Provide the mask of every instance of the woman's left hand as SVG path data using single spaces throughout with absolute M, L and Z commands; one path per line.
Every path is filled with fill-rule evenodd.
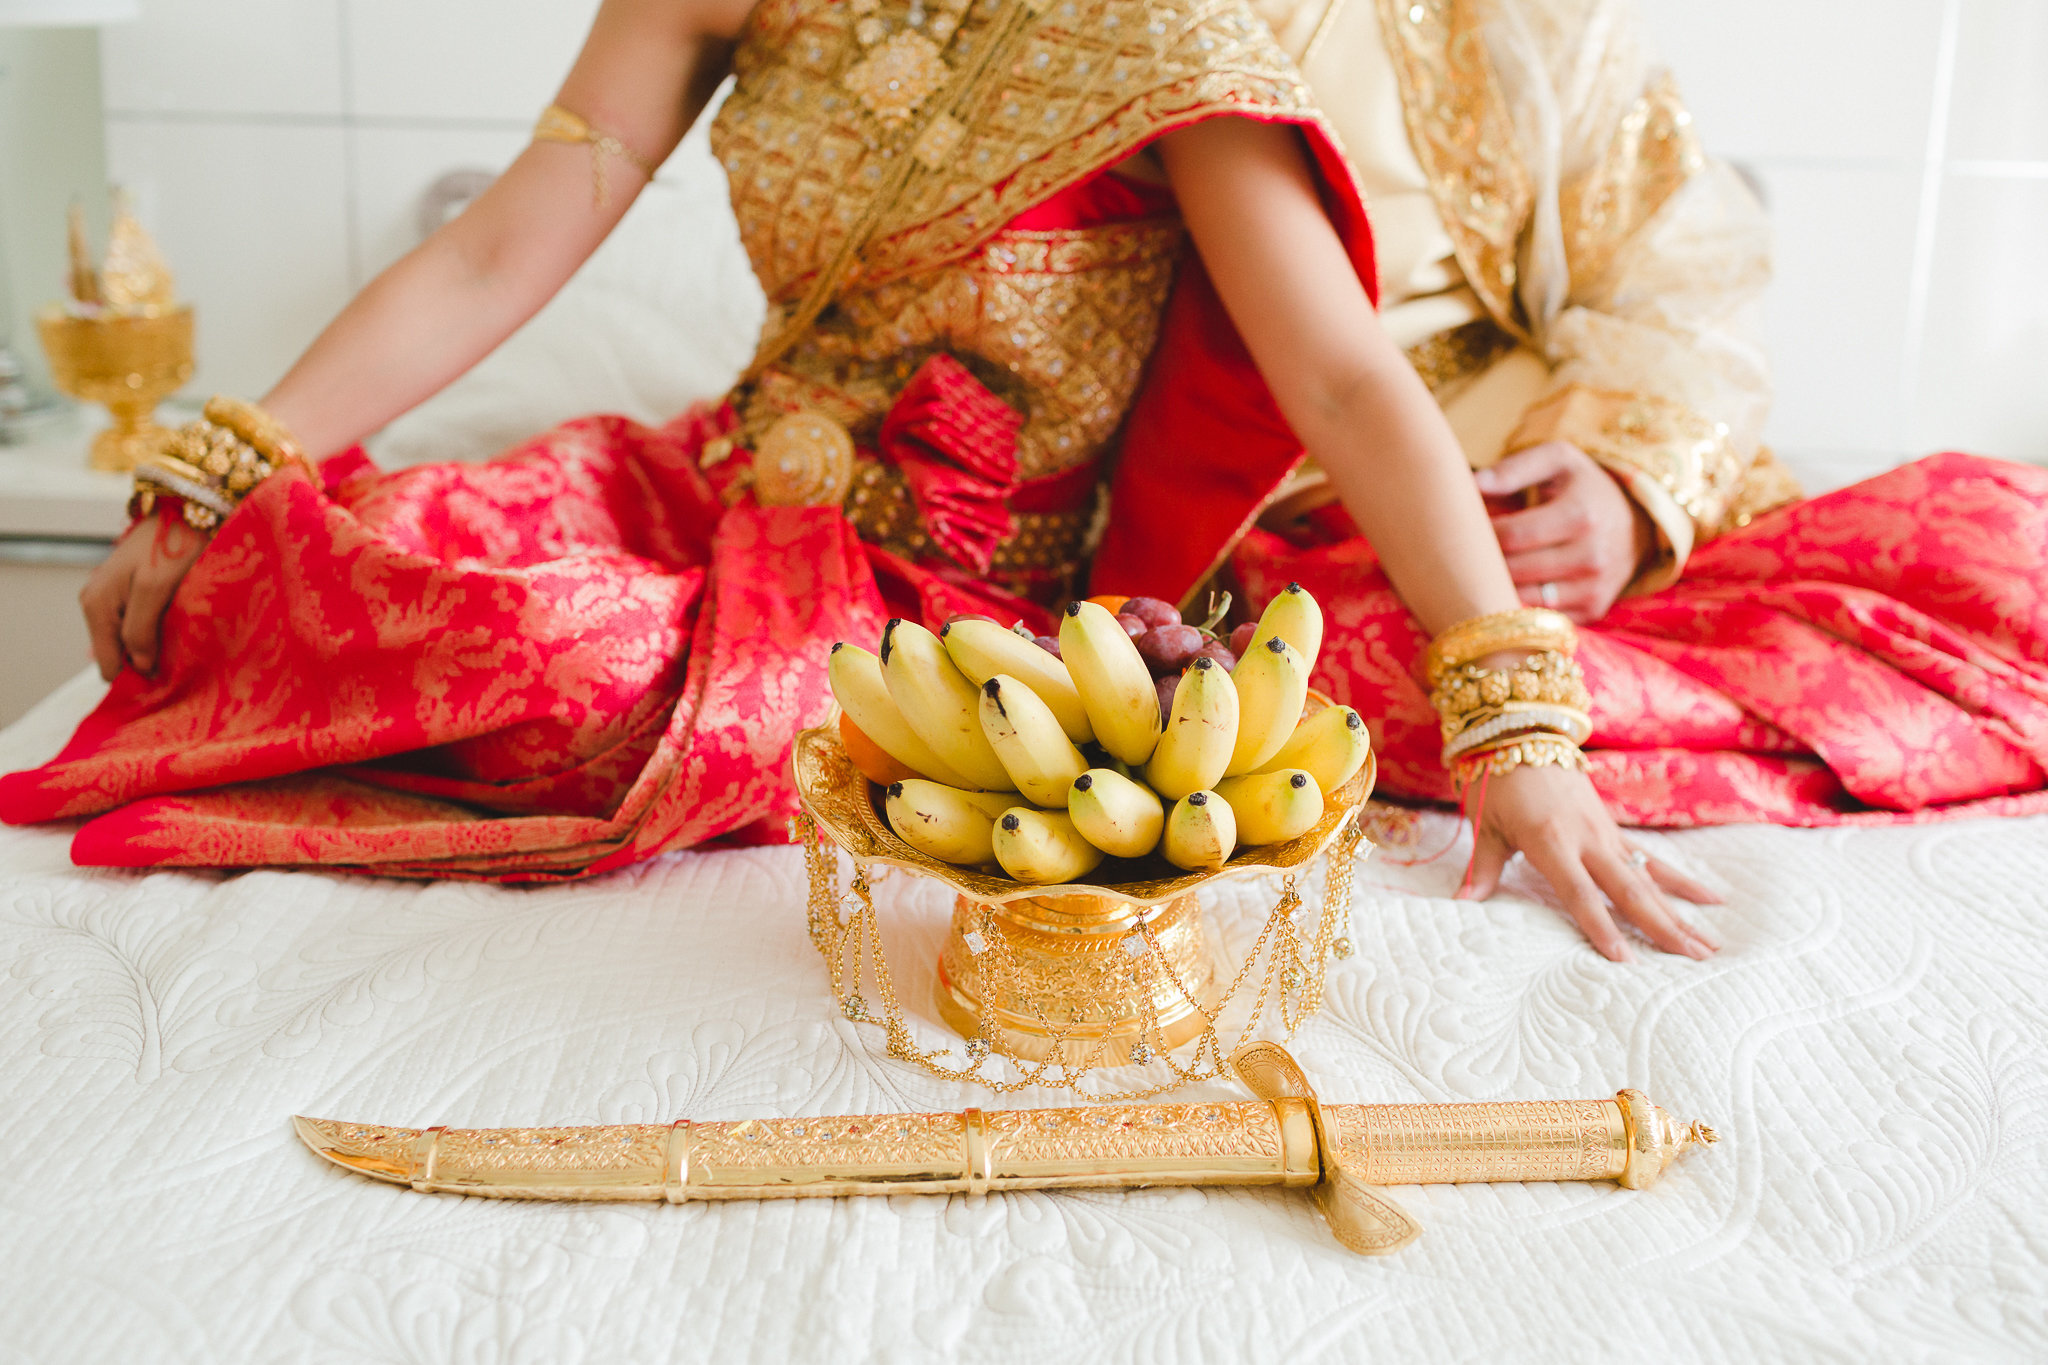
M 1634 959 L 1617 919 L 1631 925 L 1659 949 L 1701 960 L 1720 947 L 1710 935 L 1676 914 L 1664 899 L 1667 893 L 1699 903 L 1717 903 L 1722 899 L 1706 887 L 1629 845 L 1585 774 L 1564 767 L 1523 767 L 1489 779 L 1479 792 L 1476 844 L 1468 883 L 1459 898 L 1487 899 L 1497 888 L 1507 861 L 1519 850 L 1549 882 L 1566 911 L 1595 949 L 1613 961 Z
M 1522 601 L 1527 605 L 1555 607 L 1583 625 L 1601 619 L 1634 577 L 1655 541 L 1651 521 L 1613 477 L 1574 444 L 1555 440 L 1519 451 L 1475 475 L 1480 490 L 1489 500 L 1540 490 L 1541 500 L 1533 506 L 1492 512 L 1495 533 Z

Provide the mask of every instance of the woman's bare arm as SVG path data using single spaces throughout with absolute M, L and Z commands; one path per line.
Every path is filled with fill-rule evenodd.
M 373 280 L 318 337 L 263 402 L 317 456 L 347 447 L 432 395 L 473 366 L 543 306 L 607 236 L 638 195 L 643 173 L 623 158 L 607 158 L 608 202 L 593 203 L 590 146 L 536 141 L 463 213 Z M 557 100 L 655 166 L 670 154 L 715 89 L 752 0 L 605 0 Z
M 1473 616 L 1517 608 L 1518 596 L 1460 447 L 1430 393 L 1384 329 L 1321 205 L 1297 134 L 1284 127 L 1225 117 L 1175 132 L 1160 147 L 1186 222 L 1217 290 L 1288 422 L 1322 468 L 1379 557 L 1402 599 L 1432 634 Z
M 1196 248 L 1284 416 L 1332 482 L 1407 606 L 1432 634 L 1470 617 L 1517 608 L 1517 591 L 1464 456 L 1431 395 L 1384 330 L 1319 200 L 1307 157 L 1296 132 L 1281 126 L 1223 117 L 1180 130 L 1160 142 L 1161 155 Z M 1715 945 L 1670 912 L 1659 888 L 1703 900 L 1712 894 L 1654 860 L 1639 868 L 1585 775 L 1567 768 L 1521 768 L 1493 780 L 1476 836 L 1474 891 L 1489 895 L 1508 857 L 1519 849 L 1545 875 L 1588 940 L 1611 959 L 1630 955 L 1609 906 L 1667 951 L 1705 957 Z
M 610 157 L 606 169 L 612 192 L 603 207 L 593 204 L 590 146 L 535 142 L 463 214 L 380 275 L 322 333 L 263 402 L 318 457 L 348 446 L 438 391 L 486 355 L 542 306 L 597 247 L 637 196 L 643 176 L 630 162 Z M 615 137 L 651 165 L 665 159 L 715 91 L 753 0 L 605 0 L 557 101 Z M 156 669 L 160 618 L 207 540 L 177 525 L 133 527 L 90 577 L 80 596 L 99 670 L 110 682 L 127 663 L 146 675 Z

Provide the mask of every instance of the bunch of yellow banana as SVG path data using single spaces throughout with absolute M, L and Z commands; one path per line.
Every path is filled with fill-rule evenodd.
M 1303 719 L 1309 676 L 1324 632 L 1320 608 L 1306 591 L 1292 584 L 1268 606 L 1234 670 L 1214 657 L 1194 657 L 1171 692 L 1170 714 L 1161 712 L 1160 690 L 1120 619 L 1092 600 L 1068 605 L 1056 641 L 1036 639 L 983 617 L 957 617 L 936 634 L 909 620 L 889 621 L 877 654 L 843 643 L 833 646 L 830 677 L 850 758 L 884 792 L 884 814 L 901 839 L 929 857 L 961 865 L 996 864 L 1019 882 L 1052 886 L 1090 875 L 1105 858 L 1142 859 L 1156 853 L 1179 869 L 1221 868 L 1238 849 L 1297 838 L 1323 818 L 1325 794 L 1351 779 L 1370 756 L 1366 728 L 1355 709 L 1331 705 Z

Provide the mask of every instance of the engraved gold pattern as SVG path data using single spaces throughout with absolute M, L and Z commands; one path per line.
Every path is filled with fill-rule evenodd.
M 1258 1100 L 1109 1105 L 1086 1108 L 911 1113 L 594 1127 L 465 1130 L 392 1128 L 295 1117 L 294 1132 L 319 1157 L 353 1172 L 420 1190 L 508 1198 L 667 1201 L 1170 1185 L 1309 1185 L 1340 1243 L 1363 1254 L 1384 1254 L 1413 1240 L 1419 1227 L 1372 1186 L 1382 1183 L 1614 1179 L 1630 1189 L 1648 1188 L 1691 1146 L 1717 1141 L 1712 1129 L 1676 1118 L 1630 1088 L 1605 1101 L 1323 1106 L 1293 1058 L 1275 1043 L 1241 1047 L 1231 1061 Z
M 1620 1110 L 1614 1101 L 1552 1101 L 1437 1105 L 1326 1105 L 1331 1134 L 1346 1165 L 1370 1184 L 1385 1184 L 1612 1179 L 1622 1174 L 1629 1146 Z
M 614 1125 L 610 1126 L 543 1128 L 516 1130 L 443 1130 L 435 1142 L 435 1169 L 437 1177 L 448 1181 L 464 1174 L 579 1171 L 593 1172 L 647 1170 L 658 1174 L 665 1156 L 667 1125 Z
M 754 1179 L 764 1170 L 858 1169 L 865 1173 L 959 1168 L 965 1157 L 964 1124 L 957 1112 L 840 1117 L 759 1119 L 691 1125 L 693 1176 L 727 1183 Z
M 997 1172 L 1068 1166 L 1099 1175 L 1112 1164 L 1142 1157 L 1146 1159 L 1245 1158 L 1270 1162 L 1276 1175 L 1282 1151 L 1280 1122 L 1272 1105 L 1261 1100 L 1227 1103 L 1102 1106 L 1085 1109 L 992 1111 L 985 1116 L 990 1154 Z
M 1010 1055 L 1042 1060 L 1058 1044 L 1043 1020 L 1064 1027 L 1070 1053 L 1078 1057 L 1102 1041 L 1117 1060 L 1128 1059 L 1131 1045 L 1142 1040 L 1170 1049 L 1187 1042 L 1209 1025 L 1203 1010 L 1214 1006 L 1216 963 L 1197 899 L 1191 894 L 1146 910 L 1100 903 L 1093 897 L 1045 897 L 989 906 L 964 896 L 957 898 L 951 931 L 941 951 L 936 1001 L 941 1017 L 964 1034 L 979 1034 Z M 1149 941 L 1150 953 L 1135 957 L 1124 946 L 1139 931 Z M 1000 953 L 988 953 L 989 939 L 1001 935 Z M 984 973 L 982 962 L 1000 963 L 1002 970 Z M 979 935 L 980 952 L 968 946 Z

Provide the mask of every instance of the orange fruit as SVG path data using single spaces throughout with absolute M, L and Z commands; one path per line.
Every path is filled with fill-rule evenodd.
M 894 759 L 855 725 L 849 716 L 842 712 L 838 723 L 843 746 L 854 765 L 868 780 L 885 787 L 893 783 L 920 776 L 916 771 Z
M 1103 607 L 1113 615 L 1118 614 L 1131 599 L 1129 595 L 1120 595 L 1104 594 L 1091 597 L 1086 600 Z

